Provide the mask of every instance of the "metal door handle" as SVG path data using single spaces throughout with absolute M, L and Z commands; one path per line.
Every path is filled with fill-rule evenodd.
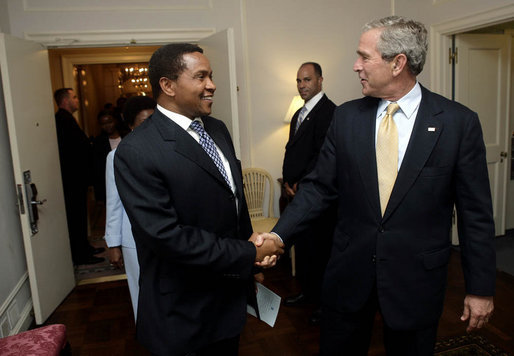
M 41 200 L 43 201 L 35 200 L 34 200 L 30 202 L 32 206 L 33 205 L 42 205 L 48 200 L 46 199 Z

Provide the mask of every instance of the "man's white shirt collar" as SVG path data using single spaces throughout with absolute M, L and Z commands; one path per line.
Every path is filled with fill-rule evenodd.
M 401 111 L 403 112 L 407 119 L 411 119 L 413 115 L 417 110 L 421 101 L 422 94 L 420 84 L 416 80 L 416 83 L 412 89 L 405 95 L 400 99 L 397 102 L 400 107 Z M 392 102 L 385 100 L 381 99 L 379 103 L 377 111 L 377 116 L 382 114 L 386 110 L 387 106 Z
M 304 104 L 305 108 L 307 109 L 307 113 L 309 113 L 316 104 L 320 101 L 324 94 L 324 93 L 325 92 L 321 91 L 314 96 L 308 101 Z
M 164 108 L 158 104 L 157 105 L 157 109 L 167 117 L 181 127 L 186 131 L 191 130 L 190 127 L 192 120 L 187 117 L 184 116 L 175 112 L 173 112 Z M 202 125 L 203 127 L 203 121 L 199 118 L 195 118 L 195 120 L 199 121 Z

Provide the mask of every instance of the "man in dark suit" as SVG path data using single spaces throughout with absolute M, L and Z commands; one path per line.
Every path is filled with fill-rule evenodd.
M 88 243 L 87 226 L 87 191 L 91 181 L 92 159 L 92 147 L 87 137 L 77 123 L 72 114 L 78 110 L 79 101 L 77 96 L 72 88 L 62 88 L 55 91 L 54 98 L 59 109 L 55 114 L 57 136 L 66 213 L 72 257 L 74 265 L 89 264 L 94 264 L 104 261 L 104 259 L 93 255 L 103 252 L 105 248 L 94 248 Z
M 242 185 L 241 165 L 237 158 L 227 129 L 221 121 L 209 116 L 215 89 L 210 65 L 201 48 L 190 44 L 172 44 L 161 47 L 153 54 L 149 63 L 149 76 L 154 96 L 158 104 L 154 114 L 124 139 L 117 149 L 114 163 L 116 184 L 124 207 L 131 222 L 140 266 L 140 285 L 137 321 L 137 339 L 155 355 L 238 355 L 239 335 L 245 322 L 247 299 L 255 293 L 253 284 L 254 262 L 274 259 L 269 257 L 283 252 L 282 244 L 276 240 L 258 248 L 247 239 L 253 236 Z
M 283 200 L 290 202 L 301 187 L 300 180 L 314 168 L 319 152 L 324 140 L 336 106 L 322 91 L 323 76 L 321 67 L 318 63 L 307 62 L 301 65 L 297 73 L 297 89 L 305 104 L 293 116 L 290 126 L 289 140 L 286 145 L 283 166 Z M 312 239 L 306 238 L 299 238 L 295 244 L 296 264 L 296 276 L 303 290 L 298 294 L 287 298 L 283 301 L 286 306 L 294 306 L 312 302 L 317 308 L 311 316 L 309 320 L 311 324 L 319 324 L 321 311 L 320 306 L 321 284 L 325 268 L 329 257 L 331 242 L 335 220 L 335 208 L 330 210 L 319 219 L 303 235 L 316 237 Z
M 321 355 L 367 355 L 375 313 L 379 311 L 383 318 L 385 347 L 388 355 L 432 355 L 439 318 L 442 312 L 451 247 L 450 238 L 453 207 L 457 209 L 460 245 L 466 292 L 462 321 L 468 321 L 467 331 L 482 327 L 492 314 L 495 283 L 494 225 L 485 149 L 478 115 L 465 107 L 427 90 L 418 83 L 416 77 L 422 71 L 427 49 L 427 31 L 421 23 L 395 16 L 369 22 L 364 28 L 357 52 L 358 56 L 353 69 L 358 73 L 364 98 L 348 102 L 337 108 L 315 168 L 302 182 L 302 187 L 273 229 L 289 246 L 294 235 L 304 229 L 334 201 L 338 203 L 338 216 L 330 260 L 327 266 L 323 286 L 323 310 L 321 326 Z

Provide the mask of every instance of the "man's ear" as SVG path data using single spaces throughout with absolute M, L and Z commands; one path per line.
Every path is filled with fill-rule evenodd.
M 404 69 L 407 65 L 407 58 L 405 54 L 398 54 L 391 62 L 391 68 L 394 76 L 395 75 L 399 75 Z
M 161 77 L 159 81 L 159 84 L 163 93 L 168 96 L 173 97 L 175 96 L 176 84 L 176 82 L 170 79 L 165 77 Z

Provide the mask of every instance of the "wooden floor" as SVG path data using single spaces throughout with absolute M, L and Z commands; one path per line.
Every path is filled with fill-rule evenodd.
M 67 327 L 67 336 L 72 348 L 73 355 L 149 355 L 134 339 L 135 330 L 128 290 L 126 281 L 117 281 L 76 287 L 58 309 L 52 314 L 47 323 L 64 323 Z M 318 354 L 319 328 L 308 325 L 307 320 L 312 310 L 312 307 L 286 307 L 282 306 L 274 329 L 250 316 L 241 337 L 240 348 L 240 356 L 283 355 L 297 356 Z M 497 293 L 495 301 L 495 313 L 489 324 L 478 333 L 510 354 L 514 355 L 514 277 L 500 272 L 497 279 Z M 438 333 L 438 339 L 465 334 L 465 326 L 459 319 L 462 311 L 463 291 L 463 283 L 458 252 L 453 252 L 451 257 L 448 289 L 445 306 Z M 287 259 L 282 259 L 275 269 L 267 271 L 265 285 L 283 297 L 296 293 L 299 285 L 291 276 Z M 377 316 L 369 355 L 385 355 L 382 345 L 382 338 L 380 316 Z

